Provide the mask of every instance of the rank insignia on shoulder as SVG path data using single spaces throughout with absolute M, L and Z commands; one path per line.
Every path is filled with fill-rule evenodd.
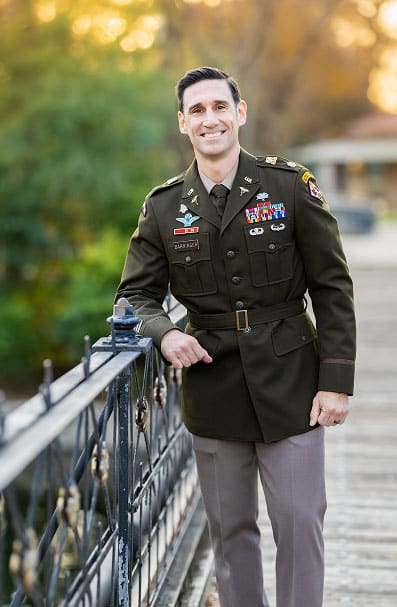
M 288 166 L 292 168 L 295 168 L 297 165 L 297 163 L 292 161 L 288 161 L 287 163 L 287 167 Z
M 308 183 L 308 180 L 312 178 L 313 180 L 314 178 L 314 177 L 309 171 L 305 171 L 302 176 L 302 180 L 304 183 Z
M 329 208 L 324 195 L 317 184 L 314 178 L 312 176 L 308 181 L 309 191 L 311 196 L 321 201 L 323 207 L 328 209 Z
M 277 162 L 278 157 L 276 156 L 268 156 L 265 158 L 265 162 L 270 164 L 275 165 Z

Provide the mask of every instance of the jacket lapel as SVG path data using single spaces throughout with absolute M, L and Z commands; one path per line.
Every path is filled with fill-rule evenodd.
M 193 162 L 187 170 L 185 175 L 181 201 L 191 212 L 201 217 L 218 228 L 219 230 L 221 226 L 221 220 L 216 211 L 215 207 L 209 198 L 209 196 L 199 176 L 196 163 L 194 160 Z
M 247 204 L 251 198 L 253 198 L 260 188 L 260 184 L 257 167 L 257 159 L 246 151 L 241 149 L 239 165 L 237 173 L 233 183 L 232 188 L 229 194 L 224 214 L 222 219 L 221 234 L 234 218 Z

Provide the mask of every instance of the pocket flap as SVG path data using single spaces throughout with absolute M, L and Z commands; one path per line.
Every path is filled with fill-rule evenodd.
M 287 353 L 304 346 L 316 339 L 316 335 L 315 330 L 309 318 L 305 313 L 282 320 L 272 331 L 272 338 L 274 350 L 277 355 L 281 356 Z

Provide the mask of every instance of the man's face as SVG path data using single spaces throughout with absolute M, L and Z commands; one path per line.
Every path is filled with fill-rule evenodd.
M 190 86 L 185 90 L 183 98 L 183 112 L 178 112 L 179 127 L 181 132 L 188 135 L 192 144 L 196 157 L 207 158 L 221 158 L 227 156 L 232 151 L 239 147 L 238 134 L 239 127 L 246 123 L 247 105 L 242 99 L 236 106 L 230 89 L 226 80 L 202 80 Z

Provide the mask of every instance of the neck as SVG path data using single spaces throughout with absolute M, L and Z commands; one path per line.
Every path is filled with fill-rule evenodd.
M 240 153 L 240 147 L 239 145 L 229 153 L 226 157 L 207 157 L 196 156 L 197 163 L 200 170 L 213 181 L 220 184 L 226 176 L 231 172 L 237 161 Z

